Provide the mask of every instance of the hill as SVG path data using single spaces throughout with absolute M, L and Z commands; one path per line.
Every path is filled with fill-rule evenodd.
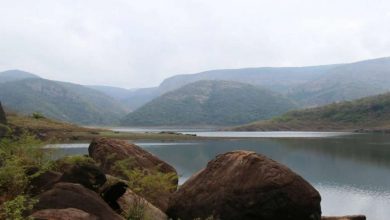
M 294 87 L 315 79 L 325 74 L 330 70 L 340 65 L 325 65 L 323 66 L 293 67 L 266 67 L 252 68 L 230 69 L 224 69 L 207 71 L 193 74 L 176 75 L 165 80 L 159 86 L 161 91 L 169 91 L 180 87 L 187 84 L 201 80 L 219 80 L 239 82 L 262 86 L 263 87 L 278 92 L 285 92 Z
M 287 111 L 297 106 L 292 101 L 282 96 L 268 90 L 256 87 L 252 85 L 234 82 L 222 81 L 199 81 L 187 85 L 158 97 L 137 110 L 127 115 L 122 122 L 123 125 L 135 126 L 182 125 L 192 126 L 197 125 L 233 125 L 247 122 L 255 120 L 268 118 Z
M 383 93 L 389 91 L 390 85 L 390 58 L 382 58 L 351 63 L 302 67 L 268 67 L 214 70 L 191 74 L 177 75 L 166 79 L 157 87 L 147 88 L 135 90 L 129 93 L 129 98 L 122 100 L 134 109 L 141 106 L 151 100 L 165 93 L 176 89 L 188 84 L 201 80 L 220 80 L 246 83 L 259 86 L 282 94 L 298 102 L 304 107 L 313 107 L 328 104 L 334 102 L 350 100 Z
M 136 109 L 140 107 L 155 98 L 167 92 L 172 91 L 188 84 L 204 80 L 212 80 L 231 81 L 245 83 L 263 87 L 279 93 L 286 93 L 293 87 L 317 78 L 318 77 L 326 73 L 326 71 L 338 65 L 329 65 L 327 66 L 299 67 L 266 67 L 252 68 L 230 69 L 213 70 L 192 74 L 185 74 L 173 76 L 166 79 L 157 87 L 144 88 L 135 90 L 130 93 L 127 98 L 122 100 L 126 105 Z
M 233 128 L 232 130 L 243 131 L 267 131 L 271 130 L 278 131 L 282 130 L 286 131 L 290 130 L 299 131 L 311 131 L 316 130 L 323 131 L 346 130 L 350 131 L 355 130 L 390 130 L 390 93 L 385 94 L 364 98 L 353 101 L 347 101 L 310 109 L 292 111 L 269 120 L 261 121 Z
M 0 72 L 0 83 L 15 81 L 25 79 L 34 78 L 38 78 L 40 77 L 36 75 L 31 73 L 19 70 L 7 70 L 9 71 Z
M 327 104 L 334 102 L 351 100 L 384 93 L 390 91 L 390 58 L 382 58 L 340 65 L 328 70 L 327 73 L 316 79 L 307 82 L 291 90 L 289 96 L 295 100 L 299 100 L 304 106 L 317 106 Z
M 100 92 L 80 85 L 69 83 L 53 81 L 40 78 L 28 78 L 20 80 L 4 82 L 0 84 L 0 99 L 4 105 L 9 108 L 25 114 L 30 114 L 34 112 L 39 112 L 50 118 L 80 124 L 113 124 L 118 122 L 120 118 L 124 116 L 126 112 L 124 108 L 121 104 L 104 94 Z

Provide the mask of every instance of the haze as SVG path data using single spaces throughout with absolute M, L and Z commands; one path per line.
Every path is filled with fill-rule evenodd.
M 270 1 L 250 0 L 231 1 L 227 0 L 191 0 L 137 1 L 115 0 L 108 1 L 88 0 L 56 0 L 24 0 L 0 0 L 0 50 L 3 54 L 0 58 L 0 71 L 11 69 L 20 69 L 35 73 L 45 78 L 84 84 L 100 84 L 132 88 L 154 86 L 159 84 L 163 79 L 176 74 L 186 74 L 212 69 L 269 66 L 299 66 L 347 62 L 378 57 L 389 56 L 390 46 L 390 1 L 346 0 L 342 1 L 330 0 L 300 0 L 290 1 L 274 0 Z

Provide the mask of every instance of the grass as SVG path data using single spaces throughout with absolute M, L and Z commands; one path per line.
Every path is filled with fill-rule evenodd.
M 55 142 L 87 141 L 94 139 L 92 138 L 102 137 L 131 140 L 162 140 L 166 141 L 171 140 L 187 140 L 198 139 L 198 137 L 174 133 L 144 133 L 122 132 L 117 132 L 105 129 L 92 128 L 88 128 L 73 124 L 59 121 L 43 117 L 25 116 L 12 113 L 8 113 L 7 118 L 9 125 L 14 131 L 16 133 L 20 133 L 27 132 L 35 135 L 39 138 L 46 141 Z

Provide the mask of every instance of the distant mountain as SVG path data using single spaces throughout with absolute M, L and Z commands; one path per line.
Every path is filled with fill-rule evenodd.
M 24 79 L 33 78 L 40 78 L 40 77 L 34 74 L 27 72 L 19 70 L 7 70 L 9 71 L 0 72 L 0 83 L 15 81 Z
M 160 93 L 157 87 L 146 88 L 136 89 L 126 89 L 117 87 L 105 86 L 88 86 L 88 87 L 99 91 L 119 101 L 125 106 L 126 106 L 128 110 L 134 110 L 140 107 L 148 102 L 154 98 L 162 94 L 163 93 Z
M 309 81 L 291 90 L 289 96 L 294 99 L 299 101 L 306 106 L 315 106 L 327 104 L 335 102 L 350 100 L 383 93 L 390 91 L 390 58 L 379 58 L 381 59 L 368 60 L 349 64 L 339 65 L 327 71 L 327 73 L 318 78 Z
M 187 85 L 158 97 L 135 111 L 127 115 L 122 122 L 123 125 L 136 126 L 155 126 L 162 125 L 166 126 L 175 125 L 234 125 L 249 122 L 254 120 L 265 119 L 285 112 L 296 107 L 292 101 L 282 96 L 268 90 L 251 85 L 242 83 L 225 81 L 199 81 Z
M 292 111 L 274 118 L 270 120 L 260 121 L 245 125 L 233 128 L 232 130 L 245 131 L 259 131 L 282 130 L 286 131 L 291 130 L 309 131 L 318 130 L 324 131 L 341 130 L 390 130 L 390 93 L 386 93 L 386 94 L 363 98 L 353 101 L 347 101 L 335 104 L 331 104 L 321 107 Z
M 99 91 L 105 94 L 118 100 L 122 100 L 127 98 L 130 94 L 136 90 L 137 89 L 128 89 L 117 87 L 110 86 L 96 85 L 89 85 L 91 86 L 86 86 L 88 87 Z
M 30 114 L 34 112 L 39 112 L 48 117 L 78 124 L 113 124 L 118 122 L 120 118 L 124 116 L 126 112 L 124 107 L 119 103 L 101 92 L 80 85 L 69 83 L 48 80 L 36 77 L 0 83 L 0 101 L 6 106 L 21 113 Z M 0 74 L 1 79 L 2 74 Z
M 308 82 L 322 76 L 332 69 L 340 65 L 325 65 L 323 66 L 295 67 L 265 67 L 253 68 L 231 69 L 212 70 L 193 74 L 177 75 L 164 80 L 159 86 L 161 91 L 169 91 L 180 87 L 187 84 L 201 80 L 221 80 L 239 82 L 262 86 L 263 87 L 274 91 L 281 92 L 287 91 L 295 86 Z
M 145 88 L 137 89 L 133 91 L 125 98 L 121 100 L 122 102 L 132 110 L 135 110 L 139 108 L 155 98 L 165 93 L 165 92 L 160 90 L 159 87 L 151 87 L 149 88 Z
M 330 69 L 338 65 L 327 65 L 323 66 L 303 67 L 282 67 L 278 68 L 268 67 L 253 68 L 231 69 L 212 70 L 193 74 L 189 74 L 177 75 L 166 79 L 157 87 L 139 89 L 132 91 L 127 99 L 123 99 L 123 102 L 135 109 L 140 107 L 155 98 L 165 93 L 179 88 L 183 86 L 197 81 L 206 80 L 214 80 L 231 81 L 251 84 L 256 85 L 281 93 L 287 93 L 288 90 L 296 86 L 314 79 L 323 75 Z
M 349 100 L 383 93 L 389 91 L 390 87 L 390 58 L 381 58 L 377 59 L 369 60 L 353 63 L 303 67 L 269 67 L 251 68 L 214 70 L 191 74 L 178 75 L 168 78 L 161 83 L 159 87 L 147 88 L 133 91 L 128 99 L 124 99 L 127 104 L 136 108 L 157 97 L 165 93 L 200 80 L 220 80 L 240 82 L 259 86 L 285 95 L 298 102 L 304 107 L 313 107 L 341 101 Z

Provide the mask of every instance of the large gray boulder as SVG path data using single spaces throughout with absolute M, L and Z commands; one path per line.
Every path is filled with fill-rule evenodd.
M 262 155 L 253 152 L 243 151 L 235 151 L 220 155 L 208 163 L 207 167 L 194 175 L 180 187 L 178 191 L 174 193 L 167 212 L 168 216 L 174 219 L 188 220 L 193 219 L 206 219 L 212 217 L 213 219 L 234 220 L 239 219 L 252 220 L 320 220 L 321 216 L 321 209 L 320 204 L 321 198 L 319 192 L 300 176 L 285 166 Z

